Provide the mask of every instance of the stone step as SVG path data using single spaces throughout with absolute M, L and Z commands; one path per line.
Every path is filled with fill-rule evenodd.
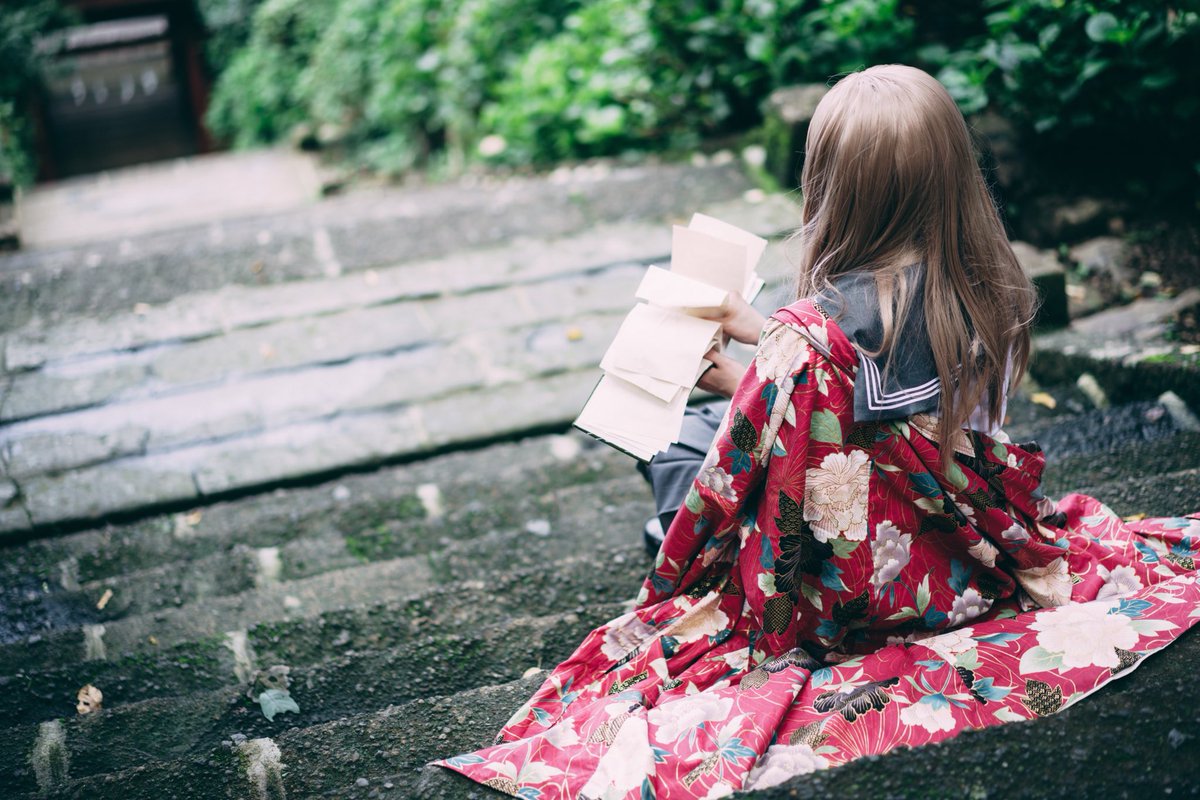
M 201 559 L 240 544 L 255 548 L 282 547 L 293 540 L 338 531 L 350 535 L 381 526 L 405 525 L 459 513 L 479 515 L 517 501 L 510 488 L 518 480 L 535 497 L 563 487 L 629 475 L 631 459 L 575 431 L 565 436 L 545 436 L 441 455 L 410 465 L 394 466 L 363 474 L 349 474 L 336 481 L 310 487 L 295 487 L 218 503 L 194 511 L 148 518 L 140 521 L 30 542 L 8 550 L 0 570 L 9 582 L 22 575 L 62 586 L 106 579 L 175 562 Z M 475 524 L 475 517 L 464 518 L 461 524 Z M 282 577 L 293 577 L 284 566 Z
M 1044 475 L 1043 489 L 1054 498 L 1073 491 L 1098 492 L 1097 496 L 1106 501 L 1111 497 L 1120 506 L 1123 502 L 1120 498 L 1127 495 L 1121 488 L 1124 482 L 1147 476 L 1184 472 L 1200 466 L 1200 431 L 1181 431 L 1172 436 L 1111 446 L 1085 453 L 1049 459 Z M 1196 509 L 1200 511 L 1200 495 L 1195 498 Z
M 34 591 L 32 598 L 11 597 L 19 605 L 43 606 L 76 598 L 87 622 L 98 622 L 189 602 L 198 597 L 232 593 L 256 585 L 298 578 L 366 561 L 427 552 L 457 528 L 469 535 L 536 515 L 557 499 L 557 492 L 577 483 L 590 485 L 610 477 L 633 475 L 632 461 L 577 434 L 572 437 L 534 440 L 534 444 L 484 449 L 473 459 L 452 456 L 421 463 L 421 468 L 397 467 L 372 476 L 347 476 L 331 486 L 282 492 L 285 497 L 295 496 L 295 506 L 275 497 L 265 507 L 256 497 L 231 502 L 202 513 L 181 513 L 99 534 L 76 534 L 77 547 L 32 547 L 0 571 L 20 581 L 44 582 L 55 589 Z M 520 477 L 528 494 L 511 492 L 512 469 L 490 474 L 504 456 L 520 459 L 528 471 Z M 103 611 L 85 611 L 110 591 Z M 43 560 L 52 548 L 61 555 L 55 563 Z M 551 452 L 558 445 L 569 462 Z M 433 511 L 428 510 L 419 493 L 424 493 Z
M 4 404 L 5 438 L 9 443 L 9 470 L 16 478 L 35 470 L 21 464 L 20 440 L 50 433 L 68 437 L 92 430 L 94 438 L 113 438 L 120 430 L 126 449 L 153 450 L 189 441 L 188 432 L 206 439 L 237 434 L 206 415 L 211 404 L 226 416 L 251 416 L 241 425 L 250 429 L 265 427 L 282 414 L 300 418 L 322 415 L 290 410 L 297 400 L 316 392 L 314 404 L 331 406 L 323 415 L 363 403 L 363 396 L 381 384 L 392 391 L 373 405 L 387 406 L 460 388 L 467 379 L 517 366 L 504 363 L 528 348 L 524 343 L 545 326 L 564 322 L 585 329 L 577 342 L 606 347 L 619 320 L 603 321 L 603 316 L 627 312 L 644 267 L 623 264 L 582 280 L 564 280 L 371 307 L 269 324 L 170 347 L 110 356 L 14 375 Z M 397 377 L 426 374 L 431 380 L 401 391 Z M 318 390 L 331 380 L 347 384 L 327 399 Z M 302 395 L 272 400 L 270 394 L 291 390 Z M 563 347 L 551 351 L 561 356 L 581 348 Z M 151 415 L 161 418 L 153 428 L 142 420 Z M 497 337 L 496 347 L 483 347 Z
M 593 604 L 632 597 L 649 563 L 632 535 L 628 544 L 556 561 L 550 576 L 544 566 L 521 569 L 486 582 L 476 580 L 451 582 L 452 588 L 436 588 L 405 599 L 394 599 L 323 613 L 317 616 L 265 621 L 246 628 L 241 661 L 234 651 L 234 637 L 223 635 L 97 660 L 79 660 L 40 668 L 30 665 L 0 679 L 0 728 L 69 714 L 78 688 L 86 683 L 102 688 L 107 709 L 158 697 L 178 696 L 232 687 L 251 664 L 261 667 L 284 664 L 294 667 L 312 665 L 356 651 L 401 649 L 422 636 L 451 635 L 519 615 L 542 616 L 566 610 L 582 613 Z
M 309 667 L 291 667 L 287 688 L 301 710 L 268 720 L 243 686 L 173 698 L 162 698 L 116 707 L 90 717 L 74 718 L 62 724 L 72 773 L 76 777 L 117 771 L 137 764 L 175 758 L 212 749 L 236 733 L 249 737 L 271 736 L 290 728 L 305 727 L 384 706 L 517 679 L 530 668 L 556 663 L 570 654 L 586 631 L 621 613 L 620 604 L 593 604 L 582 615 L 572 612 L 537 618 L 521 617 L 483 628 L 469 627 L 460 632 L 436 632 L 420 636 L 397 650 L 352 652 Z M 7 729 L 0 745 L 0 772 L 20 775 L 42 727 L 31 725 Z M 267 688 L 261 683 L 252 686 L 254 692 Z
M 648 220 L 602 223 L 560 238 L 520 237 L 497 246 L 461 251 L 436 259 L 380 267 L 369 272 L 262 286 L 229 285 L 210 292 L 194 292 L 110 318 L 74 317 L 52 324 L 40 322 L 8 332 L 3 338 L 3 367 L 14 374 L 54 364 L 75 363 L 94 357 L 194 342 L 238 331 L 287 321 L 449 295 L 461 295 L 594 273 L 620 264 L 655 262 L 670 253 L 671 229 L 661 218 Z M 783 195 L 771 195 L 758 202 L 738 200 L 704 203 L 697 209 L 768 238 L 793 228 L 798 208 Z M 761 266 L 766 273 L 781 274 L 787 272 L 785 261 L 775 254 L 765 256 Z
M 465 507 L 455 502 L 456 495 L 473 493 L 477 488 L 447 487 L 444 515 L 431 519 L 419 513 L 413 518 L 383 522 L 374 527 L 351 531 L 340 521 L 333 522 L 338 533 L 298 537 L 271 547 L 257 549 L 238 544 L 200 558 L 188 557 L 183 565 L 165 561 L 153 567 L 81 582 L 75 592 L 36 593 L 36 605 L 61 604 L 84 609 L 111 589 L 113 593 L 103 612 L 87 613 L 93 623 L 190 603 L 204 597 L 233 594 L 273 580 L 307 577 L 358 563 L 415 554 L 437 546 L 445 529 L 476 530 L 490 526 L 518 524 L 518 519 L 531 519 L 543 514 L 546 504 L 569 502 L 564 494 L 536 484 L 525 483 L 530 496 L 504 494 L 482 509 L 477 499 Z M 1109 431 L 1097 440 L 1109 446 L 1080 453 L 1078 448 L 1050 448 L 1050 454 L 1069 451 L 1075 454 L 1052 459 L 1045 473 L 1045 490 L 1054 496 L 1118 479 L 1127 474 L 1155 474 L 1189 469 L 1200 465 L 1200 432 L 1176 432 L 1168 437 L 1168 428 L 1146 426 L 1134 430 L 1147 438 L 1138 439 Z M 62 568 L 44 577 L 59 577 Z M 1058 428 L 1048 429 L 1052 442 Z M 620 464 L 628 471 L 631 463 Z
M 467 751 L 485 745 L 519 705 L 538 687 L 545 674 L 538 672 L 507 683 L 485 686 L 444 696 L 419 699 L 311 727 L 287 730 L 271 739 L 224 739 L 217 747 L 203 753 L 87 777 L 72 777 L 53 770 L 52 758 L 70 751 L 63 725 L 48 731 L 35 764 L 41 767 L 43 792 L 25 796 L 61 800 L 160 800 L 167 797 L 177 800 L 276 800 L 324 796 L 334 792 L 352 792 L 364 798 L 374 790 L 376 797 L 411 797 L 412 780 L 427 761 L 446 754 Z M 362 787 L 358 779 L 368 775 L 402 775 L 387 788 L 384 778 Z M 31 785 L 27 775 L 22 775 L 23 786 Z
M 423 260 L 524 237 L 557 238 L 607 222 L 681 216 L 708 205 L 740 197 L 752 186 L 737 164 L 700 166 L 648 163 L 642 166 L 585 168 L 551 175 L 483 181 L 473 177 L 439 186 L 355 191 L 294 212 L 60 249 L 20 252 L 0 258 L 0 329 L 13 329 L 38 321 L 49 326 L 74 315 L 102 317 L 130 310 L 136 302 L 159 304 L 183 294 L 235 285 L 258 285 L 332 276 L 402 262 Z
M 363 564 L 263 586 L 236 595 L 205 597 L 189 604 L 78 627 L 68 627 L 0 646 L 0 674 L 10 675 L 22 669 L 40 669 L 84 659 L 140 653 L 195 640 L 207 640 L 254 624 L 318 614 L 391 597 L 410 595 L 450 581 L 484 580 L 504 569 L 518 570 L 548 564 L 558 559 L 638 540 L 643 522 L 654 512 L 648 489 L 635 474 L 589 486 L 569 489 L 547 498 L 537 518 L 528 520 L 517 518 L 480 531 L 472 537 L 434 543 L 442 549 Z M 531 537 L 539 544 L 529 547 Z M 629 502 L 640 495 L 642 502 Z
M 376 413 L 346 414 L 324 421 L 298 424 L 253 436 L 186 447 L 160 454 L 120 459 L 59 474 L 39 475 L 20 481 L 20 494 L 8 507 L 0 507 L 0 537 L 83 527 L 110 518 L 146 515 L 169 509 L 181 509 L 295 481 L 315 482 L 348 472 L 464 447 L 493 442 L 524 435 L 565 430 L 583 405 L 600 374 L 591 368 L 551 376 L 535 381 L 519 381 L 446 395 L 428 402 Z

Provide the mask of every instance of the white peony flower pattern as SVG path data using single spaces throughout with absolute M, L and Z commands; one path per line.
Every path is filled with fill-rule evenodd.
M 949 618 L 951 626 L 957 626 L 976 618 L 990 609 L 992 601 L 982 596 L 976 589 L 969 587 L 962 593 L 954 598 Z
M 654 637 L 657 633 L 656 629 L 640 620 L 635 614 L 631 612 L 610 622 L 604 635 L 601 650 L 604 656 L 614 661 L 619 661 L 632 651 Z
M 745 790 L 760 790 L 779 785 L 794 777 L 811 773 L 829 767 L 829 762 L 817 753 L 807 744 L 787 745 L 776 744 L 769 747 L 751 771 L 744 786 Z
M 1143 588 L 1143 582 L 1132 567 L 1127 565 L 1120 565 L 1110 569 L 1100 564 L 1097 568 L 1097 573 L 1104 581 L 1097 594 L 1097 599 L 1121 598 Z
M 864 541 L 867 536 L 867 504 L 869 489 L 869 457 L 861 450 L 853 449 L 847 452 L 838 452 L 827 455 L 818 468 L 806 471 L 804 519 L 810 523 L 817 541 L 826 542 L 840 535 L 851 541 Z
M 927 695 L 918 701 L 903 708 L 899 714 L 900 720 L 908 725 L 921 727 L 930 733 L 946 732 L 955 729 L 955 720 L 950 703 L 943 697 L 939 695 Z
M 986 539 L 981 538 L 979 541 L 973 544 L 968 547 L 968 552 L 984 566 L 990 568 L 996 567 L 996 560 L 1000 553 L 998 549 Z
M 1047 651 L 1061 654 L 1063 667 L 1070 668 L 1094 667 L 1114 668 L 1119 666 L 1119 657 L 1114 648 L 1132 650 L 1137 644 L 1139 635 L 1132 625 L 1132 619 L 1123 613 L 1111 613 L 1115 606 L 1111 602 L 1094 601 L 1083 603 L 1070 603 L 1038 615 L 1029 627 L 1037 633 L 1037 643 Z
M 1066 558 L 1059 557 L 1055 559 L 1045 566 L 1014 570 L 1014 576 L 1019 584 L 1039 606 L 1046 607 L 1059 606 L 1068 602 L 1071 597 L 1072 583 Z
M 874 572 L 872 578 L 873 585 L 877 588 L 882 588 L 896 579 L 902 570 L 909 562 L 912 536 L 901 532 L 890 520 L 885 520 L 877 524 L 875 538 L 871 545 Z
M 714 465 L 703 469 L 697 477 L 697 482 L 714 493 L 732 502 L 736 502 L 737 494 L 733 487 L 733 477 L 723 468 Z

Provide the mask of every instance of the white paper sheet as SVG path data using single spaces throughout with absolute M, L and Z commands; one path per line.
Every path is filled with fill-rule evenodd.
M 689 223 L 689 228 L 746 247 L 745 268 L 742 287 L 739 291 L 745 293 L 749 292 L 755 279 L 755 268 L 767 246 L 767 240 L 743 230 L 733 225 L 703 214 L 695 213 Z
M 746 287 L 746 271 L 747 251 L 745 246 L 696 230 L 679 226 L 674 226 L 670 271 L 722 289 L 728 292 L 743 293 Z
M 673 310 L 647 304 L 638 304 L 628 314 L 600 364 L 605 371 L 616 369 L 649 376 L 681 386 L 692 386 L 696 365 L 719 335 L 720 323 L 695 317 Z
M 650 266 L 636 292 L 636 297 L 654 305 L 681 309 L 693 315 L 705 310 L 716 310 L 722 308 L 728 301 L 729 292 L 675 272 L 668 271 L 656 266 Z

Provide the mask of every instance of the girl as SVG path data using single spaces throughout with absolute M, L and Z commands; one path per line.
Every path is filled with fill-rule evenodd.
M 763 328 L 754 364 L 742 375 L 710 452 L 671 526 L 633 611 L 593 631 L 502 730 L 496 747 L 438 762 L 490 786 L 524 798 L 717 798 L 738 789 L 758 789 L 869 754 L 937 741 L 961 731 L 1056 713 L 1172 642 L 1200 618 L 1200 593 L 1192 557 L 1200 532 L 1200 516 L 1125 523 L 1094 499 L 1073 495 L 1056 505 L 1038 492 L 1044 458 L 1036 446 L 1011 444 L 999 429 L 1009 383 L 1019 382 L 1029 355 L 1033 291 L 1009 248 L 972 153 L 965 122 L 941 84 L 917 69 L 885 65 L 848 76 L 827 93 L 810 124 L 802 182 L 804 205 L 799 241 L 802 299 L 776 313 Z M 725 326 L 754 325 L 743 308 Z

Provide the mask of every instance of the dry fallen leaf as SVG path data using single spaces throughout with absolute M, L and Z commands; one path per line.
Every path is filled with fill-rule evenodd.
M 148 642 L 153 646 L 158 646 L 158 641 L 157 637 L 153 635 L 148 635 Z
M 1137 513 L 1123 517 L 1124 522 L 1136 522 L 1145 519 L 1148 515 L 1145 513 Z
M 571 327 L 566 330 L 566 338 L 572 342 L 581 340 L 583 337 L 583 333 L 581 329 L 577 327 Z
M 184 518 L 186 523 L 190 526 L 194 526 L 198 525 L 202 518 L 203 514 L 202 510 L 197 509 L 187 513 Z
M 113 596 L 113 591 L 111 588 L 107 588 L 97 602 L 96 606 L 98 610 L 103 610 Z
M 1040 405 L 1052 410 L 1056 408 L 1057 402 L 1053 396 L 1045 392 L 1034 392 L 1030 397 L 1031 401 L 1036 404 Z
M 82 715 L 94 712 L 101 709 L 103 698 L 102 692 L 91 684 L 87 684 L 80 689 L 77 694 L 77 712 Z

